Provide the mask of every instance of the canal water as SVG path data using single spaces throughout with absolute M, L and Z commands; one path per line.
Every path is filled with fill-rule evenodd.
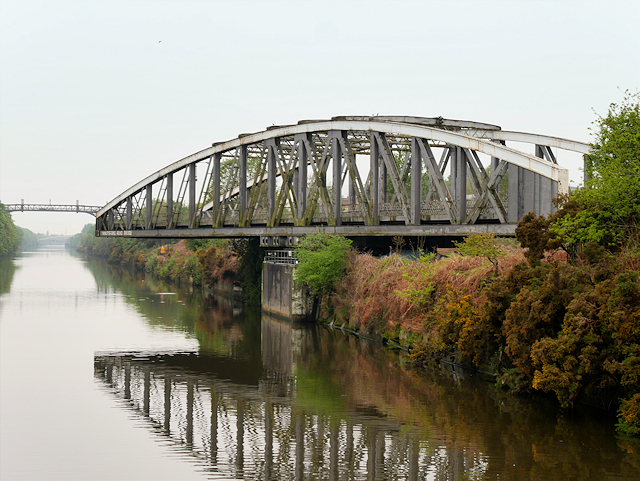
M 410 369 L 403 354 L 317 325 L 296 326 L 252 312 L 234 301 L 176 288 L 97 262 L 84 260 L 60 248 L 50 247 L 0 261 L 0 480 L 95 480 L 287 479 L 532 480 L 607 480 L 640 478 L 640 461 L 636 443 L 615 436 L 613 417 L 585 408 L 564 416 L 550 400 L 507 396 L 473 375 L 444 368 L 427 372 Z

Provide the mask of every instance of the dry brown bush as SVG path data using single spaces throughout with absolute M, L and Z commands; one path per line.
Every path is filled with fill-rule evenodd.
M 493 275 L 493 267 L 489 261 L 480 257 L 465 257 L 455 254 L 437 261 L 410 261 L 395 254 L 379 259 L 367 253 L 353 256 L 348 273 L 336 287 L 336 291 L 329 301 L 331 305 L 336 321 L 369 333 L 382 333 L 386 330 L 401 329 L 417 332 L 424 332 L 425 322 L 440 299 L 444 297 L 449 287 L 462 295 L 470 295 L 476 306 L 484 300 L 483 288 Z M 515 265 L 526 260 L 520 250 L 512 250 L 500 258 L 500 272 L 505 274 Z M 429 283 L 433 286 L 433 294 L 418 302 L 409 295 L 398 293 L 417 292 L 430 292 Z

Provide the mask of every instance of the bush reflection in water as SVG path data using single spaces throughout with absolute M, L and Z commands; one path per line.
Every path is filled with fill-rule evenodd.
M 164 296 L 161 302 L 146 302 L 169 288 L 120 272 L 97 272 L 109 266 L 91 266 L 92 271 L 113 287 L 123 291 L 150 322 L 182 329 L 199 339 L 199 353 L 113 352 L 95 354 L 95 377 L 149 424 L 150 428 L 179 447 L 182 452 L 214 477 L 222 475 L 251 479 L 568 479 L 633 479 L 640 468 L 634 444 L 614 438 L 611 420 L 599 421 L 600 413 L 575 414 L 567 420 L 546 400 L 502 397 L 492 386 L 471 376 L 447 371 L 418 372 L 403 364 L 403 354 L 315 325 L 295 325 L 247 311 L 232 300 L 186 291 Z

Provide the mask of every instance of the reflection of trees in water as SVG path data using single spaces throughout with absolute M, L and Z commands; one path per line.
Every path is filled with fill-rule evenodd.
M 512 476 L 516 479 L 560 479 L 576 476 L 580 479 L 589 479 L 597 472 L 596 479 L 610 479 L 620 475 L 624 479 L 632 479 L 640 466 L 636 455 L 618 449 L 610 421 L 603 420 L 601 411 L 574 412 L 570 418 L 562 415 L 552 401 L 534 398 L 519 398 L 501 393 L 491 385 L 463 372 L 437 371 L 417 371 L 402 366 L 402 355 L 389 351 L 381 351 L 371 344 L 320 328 L 317 336 L 306 338 L 314 343 L 299 350 L 305 360 L 295 360 L 308 371 L 325 372 L 346 396 L 348 411 L 371 410 L 417 429 L 420 439 L 437 440 L 444 446 L 459 453 L 476 452 L 486 461 L 482 474 L 490 479 Z M 372 348 L 378 351 L 377 355 L 371 352 Z M 322 356 L 313 355 L 322 351 Z
M 558 479 L 576 477 L 583 479 L 632 478 L 639 467 L 635 456 L 617 448 L 608 423 L 594 422 L 593 416 L 581 418 L 577 413 L 570 421 L 556 413 L 553 403 L 502 395 L 488 384 L 460 373 L 415 371 L 404 366 L 402 354 L 381 350 L 380 346 L 313 325 L 294 329 L 288 322 L 248 315 L 234 301 L 173 288 L 163 304 L 149 303 L 150 298 L 171 289 L 118 269 L 105 271 L 101 289 L 118 289 L 154 324 L 179 325 L 195 334 L 201 345 L 200 354 L 120 356 L 95 356 L 96 375 L 155 427 L 210 470 L 250 479 L 481 479 Z
M 9 292 L 12 284 L 14 274 L 17 268 L 11 256 L 0 256 L 0 295 L 4 294 Z
M 201 289 L 169 284 L 144 273 L 111 265 L 102 260 L 90 259 L 86 265 L 94 277 L 99 290 L 106 292 L 120 292 L 127 303 L 133 305 L 149 324 L 183 329 L 198 339 L 201 349 L 214 351 L 222 355 L 252 357 L 258 362 L 260 358 L 260 324 L 259 313 L 249 311 L 236 299 L 217 295 Z

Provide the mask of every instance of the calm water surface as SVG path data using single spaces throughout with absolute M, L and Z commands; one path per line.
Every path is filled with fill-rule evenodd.
M 57 247 L 0 260 L 0 479 L 124 480 L 255 479 L 425 479 L 430 480 L 543 479 L 640 479 L 638 445 L 615 436 L 613 419 L 597 411 L 582 410 L 563 417 L 549 401 L 516 398 L 498 393 L 489 385 L 469 375 L 445 370 L 419 373 L 405 366 L 402 354 L 318 326 L 294 326 L 250 312 L 229 300 L 176 289 L 94 262 L 87 262 Z

